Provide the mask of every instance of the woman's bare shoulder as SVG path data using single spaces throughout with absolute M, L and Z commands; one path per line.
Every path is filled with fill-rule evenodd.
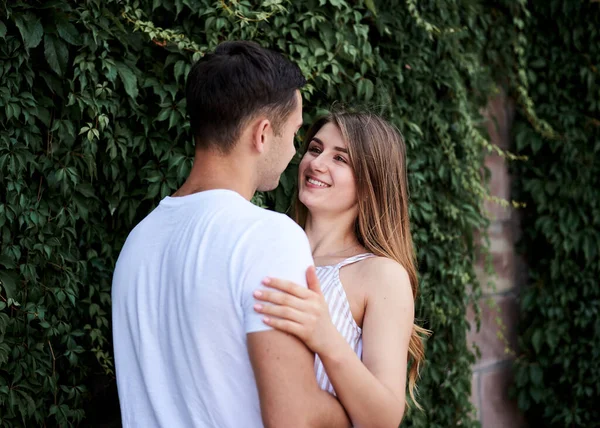
M 404 299 L 408 297 L 412 298 L 412 290 L 407 270 L 401 264 L 391 258 L 375 256 L 377 257 L 371 257 L 357 264 L 360 271 L 360 275 L 364 282 L 365 288 L 369 296 L 376 296 L 386 298 Z

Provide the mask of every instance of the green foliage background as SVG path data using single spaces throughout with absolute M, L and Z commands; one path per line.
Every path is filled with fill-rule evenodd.
M 404 425 L 419 427 L 476 427 L 470 402 L 470 367 L 475 358 L 466 345 L 466 307 L 480 292 L 474 276 L 475 232 L 488 226 L 481 208 L 486 191 L 481 173 L 482 157 L 491 147 L 479 130 L 480 110 L 493 88 L 492 72 L 484 63 L 491 57 L 488 42 L 502 13 L 475 0 L 418 1 L 268 0 L 253 8 L 247 1 L 178 0 L 144 1 L 48 1 L 0 1 L 0 242 L 0 423 L 2 427 L 92 425 L 115 423 L 116 401 L 110 332 L 110 283 L 114 262 L 129 230 L 165 196 L 177 189 L 191 168 L 193 148 L 185 116 L 183 85 L 192 61 L 225 39 L 251 39 L 282 51 L 300 65 L 309 82 L 304 94 L 306 124 L 337 101 L 351 105 L 367 103 L 393 121 L 403 132 L 408 145 L 412 221 L 419 262 L 422 295 L 418 303 L 418 318 L 434 332 L 427 346 L 427 363 L 420 386 L 420 400 L 425 412 L 411 411 Z M 296 167 L 292 164 L 275 192 L 257 197 L 257 202 L 282 212 L 287 209 L 295 183 Z M 509 20 L 507 32 L 515 36 L 517 27 Z
M 515 184 L 515 197 L 528 205 L 522 212 L 523 234 L 520 245 L 529 267 L 529 281 L 521 296 L 520 351 L 515 372 L 515 397 L 530 422 L 536 426 L 555 427 L 600 427 L 600 364 L 600 176 L 600 3 L 587 1 L 556 1 L 536 0 L 528 2 L 529 15 L 523 15 L 524 70 L 529 93 L 539 117 L 552 126 L 539 126 L 521 111 L 517 116 L 514 128 L 515 151 L 529 157 L 529 162 L 514 162 Z

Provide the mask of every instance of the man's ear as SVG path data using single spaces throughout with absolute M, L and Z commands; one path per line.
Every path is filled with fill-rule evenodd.
M 252 142 L 253 146 L 259 153 L 263 153 L 266 149 L 266 145 L 272 137 L 272 126 L 269 120 L 264 118 L 255 122 L 253 129 L 252 136 Z

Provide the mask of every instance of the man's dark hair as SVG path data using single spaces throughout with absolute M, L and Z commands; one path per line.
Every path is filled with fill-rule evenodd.
M 275 134 L 280 133 L 281 127 L 296 106 L 295 91 L 307 83 L 299 68 L 280 54 L 262 47 L 256 43 L 247 41 L 232 41 L 219 44 L 213 53 L 208 53 L 194 64 L 188 76 L 186 88 L 187 108 L 197 148 L 216 148 L 225 153 L 229 152 L 240 137 L 241 130 L 248 121 L 260 114 L 265 114 L 272 123 Z

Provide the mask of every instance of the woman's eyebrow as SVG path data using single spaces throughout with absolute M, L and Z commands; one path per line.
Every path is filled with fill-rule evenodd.
M 334 150 L 344 153 L 348 153 L 348 151 L 346 148 L 338 147 L 334 147 Z M 323 146 L 324 146 L 323 142 L 318 138 L 314 137 L 313 136 L 312 140 L 318 143 Z

